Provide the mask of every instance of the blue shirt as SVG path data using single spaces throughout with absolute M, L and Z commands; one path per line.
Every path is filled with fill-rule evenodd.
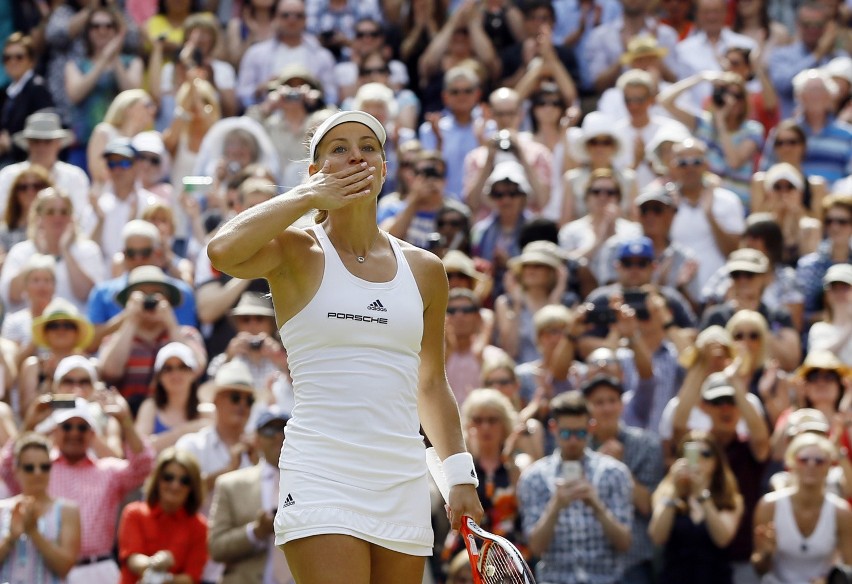
M 478 117 L 475 110 L 471 122 L 465 125 L 459 124 L 451 113 L 445 113 L 438 122 L 439 129 L 442 137 L 440 150 L 446 167 L 446 194 L 451 198 L 463 203 L 463 168 L 465 156 L 479 145 L 478 139 L 474 130 L 474 120 Z M 419 128 L 418 135 L 424 150 L 438 150 L 438 139 L 428 122 L 424 122 Z
M 834 51 L 820 59 L 816 59 L 812 52 L 805 47 L 801 39 L 789 45 L 778 46 L 771 51 L 767 58 L 769 77 L 778 94 L 781 111 L 781 119 L 791 117 L 795 109 L 795 104 L 792 80 L 798 73 L 807 69 L 818 68 L 826 64 L 836 56 L 846 55 L 844 51 Z
M 832 117 L 828 118 L 827 123 L 819 133 L 814 133 L 803 117 L 799 116 L 797 121 L 804 131 L 807 138 L 806 151 L 802 165 L 802 169 L 805 176 L 815 175 L 824 177 L 829 186 L 835 182 L 852 173 L 852 126 Z
M 126 287 L 128 274 L 124 274 L 116 278 L 95 284 L 88 297 L 86 310 L 89 321 L 95 325 L 104 324 L 123 310 L 122 306 L 116 302 L 115 298 L 118 293 Z M 178 307 L 174 307 L 175 316 L 179 324 L 188 326 L 197 327 L 196 307 L 193 289 L 181 280 L 173 278 L 167 276 L 169 282 L 177 287 L 181 291 L 182 301 Z

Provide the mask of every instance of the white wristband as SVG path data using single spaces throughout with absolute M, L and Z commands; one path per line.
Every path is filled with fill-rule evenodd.
M 472 455 L 467 452 L 462 452 L 450 456 L 444 460 L 442 464 L 444 473 L 449 487 L 461 484 L 471 484 L 475 486 L 479 486 L 479 481 L 476 475 Z

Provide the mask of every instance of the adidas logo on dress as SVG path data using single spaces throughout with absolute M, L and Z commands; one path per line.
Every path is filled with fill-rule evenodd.
M 295 504 L 295 502 L 291 494 L 288 493 L 287 497 L 286 497 L 282 507 L 286 508 Z
M 378 311 L 387 312 L 387 310 L 383 305 L 380 300 L 377 299 L 369 305 L 368 305 L 367 309 L 370 310 Z

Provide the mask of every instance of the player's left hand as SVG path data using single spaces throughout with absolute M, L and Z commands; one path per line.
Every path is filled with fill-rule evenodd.
M 462 517 L 466 515 L 472 518 L 476 523 L 480 523 L 484 515 L 484 511 L 478 496 L 475 486 L 471 484 L 461 484 L 451 487 L 449 495 L 449 501 L 447 507 L 447 512 L 452 531 L 459 531 Z

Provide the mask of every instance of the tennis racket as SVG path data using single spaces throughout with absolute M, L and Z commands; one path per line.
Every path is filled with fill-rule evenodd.
M 522 555 L 514 545 L 506 539 L 482 529 L 471 517 L 463 516 L 460 531 L 470 559 L 474 584 L 535 584 L 535 580 L 530 569 L 524 560 Z M 448 501 L 449 489 L 440 458 L 432 447 L 426 450 L 427 465 L 445 501 Z

